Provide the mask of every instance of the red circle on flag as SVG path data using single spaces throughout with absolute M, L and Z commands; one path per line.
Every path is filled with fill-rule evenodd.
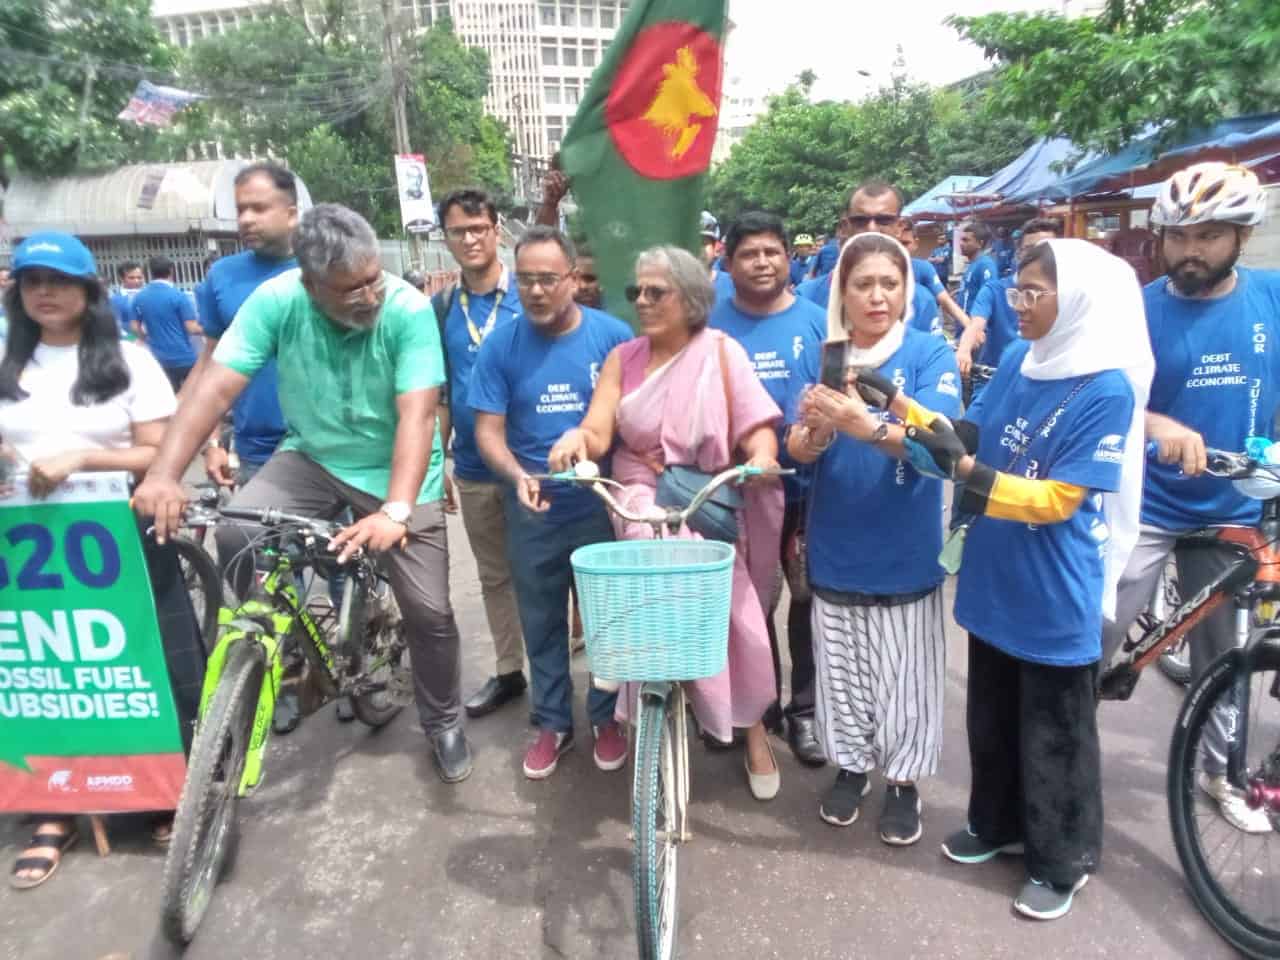
M 721 46 L 709 33 L 688 22 L 670 21 L 656 24 L 639 32 L 616 73 L 605 106 L 605 117 L 614 145 L 626 162 L 641 175 L 654 179 L 675 179 L 703 172 L 709 165 L 718 125 L 722 77 Z

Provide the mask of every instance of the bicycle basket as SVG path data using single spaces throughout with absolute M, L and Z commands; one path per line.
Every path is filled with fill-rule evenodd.
M 613 681 L 673 681 L 706 678 L 720 673 L 726 665 L 735 548 L 720 541 L 676 540 L 639 540 L 595 544 L 576 549 L 571 556 L 591 669 L 596 676 Z

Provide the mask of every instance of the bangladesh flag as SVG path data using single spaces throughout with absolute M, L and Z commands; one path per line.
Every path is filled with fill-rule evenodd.
M 580 221 L 593 252 L 610 311 L 634 321 L 634 315 L 622 292 L 633 280 L 636 255 L 655 244 L 675 244 L 697 254 L 704 182 L 718 126 L 722 81 L 722 43 L 726 20 L 726 0 L 635 0 L 593 78 L 562 144 L 560 162 L 580 208 Z

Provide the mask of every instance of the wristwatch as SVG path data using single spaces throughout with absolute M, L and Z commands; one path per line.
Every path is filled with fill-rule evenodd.
M 401 501 L 389 501 L 382 504 L 380 508 L 380 512 L 394 522 L 403 525 L 407 525 L 412 511 L 412 507 L 409 503 Z
M 878 443 L 887 439 L 889 432 L 889 425 L 882 421 L 871 436 L 870 443 Z

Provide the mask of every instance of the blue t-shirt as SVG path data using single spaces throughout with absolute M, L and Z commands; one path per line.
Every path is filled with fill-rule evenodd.
M 586 414 L 599 373 L 611 349 L 633 337 L 632 329 L 621 320 L 597 310 L 581 306 L 581 321 L 574 330 L 560 337 L 544 337 L 524 315 L 496 329 L 485 338 L 478 353 L 467 390 L 467 401 L 474 411 L 505 415 L 507 445 L 524 469 L 531 473 L 547 473 L 547 455 L 564 432 L 579 425 Z M 552 504 L 547 519 L 564 523 L 587 515 L 599 501 L 592 491 L 578 486 L 546 484 L 542 491 Z
M 816 304 L 825 311 L 829 302 L 832 280 L 832 276 L 829 272 L 826 276 L 809 279 L 798 285 L 794 291 L 797 296 Z
M 1006 348 L 1019 338 L 1017 313 L 1008 304 L 1005 292 L 1016 285 L 1016 277 L 1004 277 L 991 281 L 984 285 L 968 312 L 971 317 L 980 317 L 986 320 L 985 341 L 974 358 L 976 362 L 992 366 L 997 365 Z
M 138 291 L 134 289 L 120 289 L 110 295 L 109 302 L 122 335 L 133 335 L 130 326 L 134 319 L 133 302 Z
M 960 305 L 965 312 L 969 312 L 983 286 L 988 282 L 998 278 L 999 272 L 995 259 L 988 253 L 983 253 L 973 260 L 965 270 L 962 291 L 963 301 Z
M 1237 287 L 1227 296 L 1209 300 L 1191 300 L 1172 293 L 1163 277 L 1145 287 L 1144 301 L 1156 369 L 1147 410 L 1170 417 L 1202 434 L 1207 447 L 1240 452 L 1249 436 L 1274 437 L 1274 424 L 1280 397 L 1280 272 L 1237 268 Z M 1260 518 L 1260 503 L 1237 492 L 1230 482 L 1206 476 L 1191 479 L 1180 476 L 1178 468 L 1149 462 L 1145 477 L 1142 521 L 1168 531 L 1185 531 L 1209 525 L 1254 525 Z
M 452 448 L 456 475 L 475 482 L 494 482 L 497 478 L 483 461 L 475 442 L 475 413 L 468 400 L 468 392 L 481 344 L 492 333 L 514 321 L 521 311 L 520 301 L 511 283 L 505 293 L 499 287 L 483 295 L 465 294 L 461 288 L 452 297 L 452 304 L 445 321 L 444 347 L 448 357 L 450 374 L 450 406 L 454 432 Z M 491 318 L 494 326 L 485 332 Z
M 296 268 L 298 263 L 293 257 L 275 259 L 262 256 L 253 250 L 218 259 L 211 267 L 205 279 L 196 289 L 199 320 L 206 335 L 213 339 L 220 339 L 230 325 L 244 301 L 266 280 Z M 278 396 L 278 378 L 276 360 L 270 359 L 251 379 L 233 407 L 233 423 L 236 451 L 241 460 L 257 466 L 267 461 L 285 435 L 287 427 Z
M 197 358 L 185 325 L 197 318 L 192 298 L 168 281 L 154 280 L 137 292 L 133 300 L 134 317 L 143 325 L 151 352 L 163 367 L 178 368 L 193 366 Z
M 812 274 L 814 278 L 822 278 L 830 274 L 839 261 L 840 247 L 835 238 L 827 241 L 814 257 Z
M 731 300 L 736 293 L 731 274 L 718 268 L 713 270 L 712 281 L 716 304 L 726 300 Z
M 821 343 L 826 339 L 826 313 L 808 300 L 797 297 L 787 309 L 764 317 L 745 313 L 730 299 L 717 304 L 709 318 L 709 326 L 724 333 L 738 342 L 745 350 L 758 378 L 781 411 L 787 410 L 793 388 L 801 382 L 799 371 L 802 361 L 808 356 L 815 370 L 820 362 Z M 789 503 L 803 499 L 807 480 L 807 471 L 798 468 L 797 475 L 784 478 L 784 487 Z M 783 450 L 780 427 L 780 451 Z
M 793 257 L 790 262 L 790 281 L 793 287 L 799 285 L 808 277 L 812 267 L 813 257 Z
M 1103 513 L 1101 492 L 1118 490 L 1125 443 L 1134 406 L 1133 392 L 1121 371 L 1097 373 L 1067 404 L 1058 418 L 1050 420 L 1084 377 L 1050 381 L 1029 380 L 1019 370 L 1029 345 L 1024 341 L 1011 346 L 990 386 L 965 415 L 980 428 L 977 460 L 999 471 L 1039 479 L 1054 479 L 1089 489 L 1073 516 L 1059 523 L 1037 525 L 979 516 L 968 531 L 958 582 L 954 615 L 961 626 L 1014 658 L 1050 665 L 1079 666 L 1095 662 L 1100 656 L 1104 567 L 1110 536 Z M 1013 445 L 1023 443 L 1032 431 L 1028 447 L 1010 471 Z
M 917 258 L 912 258 L 912 267 L 917 288 L 923 287 L 931 294 L 936 301 L 937 296 L 945 291 L 945 287 L 940 279 L 936 270 L 929 261 Z
M 908 462 L 890 458 L 870 445 L 841 434 L 815 464 L 810 489 L 807 530 L 809 576 L 815 586 L 843 592 L 894 595 L 930 589 L 943 581 L 944 574 L 936 559 L 942 547 L 943 482 L 920 475 Z M 954 420 L 960 413 L 959 375 L 953 352 L 942 339 L 908 328 L 900 348 L 877 370 L 921 404 Z M 805 385 L 818 381 L 818 363 L 806 356 L 800 379 Z M 788 420 L 796 422 L 799 390 L 788 408 Z M 883 420 L 898 422 L 891 414 L 880 413 Z
M 936 300 L 928 291 L 917 285 L 913 297 L 914 312 L 912 316 L 911 327 L 925 333 L 943 335 L 941 319 Z M 796 288 L 795 292 L 798 298 L 803 298 L 818 305 L 825 312 L 829 304 L 831 288 L 834 274 L 828 273 L 827 275 L 807 281 Z

